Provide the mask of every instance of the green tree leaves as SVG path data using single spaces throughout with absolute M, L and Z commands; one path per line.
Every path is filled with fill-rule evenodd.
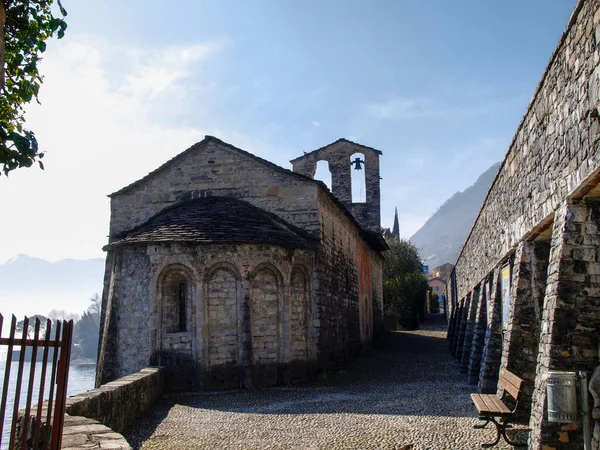
M 394 238 L 387 241 L 390 249 L 385 255 L 385 260 L 383 266 L 383 274 L 384 284 L 383 288 L 384 304 L 384 312 L 386 316 L 395 317 L 402 328 L 417 329 L 423 314 L 428 283 L 425 276 L 422 272 L 422 262 L 419 257 L 416 247 L 410 241 Z
M 83 314 L 75 326 L 74 335 L 74 343 L 78 344 L 81 354 L 76 356 L 87 358 L 92 360 L 96 360 L 97 356 L 99 333 L 100 318 L 101 300 L 97 293 L 90 299 L 91 304 Z
M 54 17 L 52 10 L 53 0 L 0 0 L 0 164 L 5 175 L 11 171 L 20 167 L 30 167 L 36 160 L 41 169 L 45 168 L 40 160 L 44 154 L 40 151 L 34 132 L 25 129 L 24 106 L 34 99 L 38 102 L 38 94 L 42 81 L 42 77 L 38 70 L 38 64 L 41 59 L 41 55 L 46 49 L 46 40 L 54 36 L 63 38 L 67 25 L 63 19 L 67 14 L 60 1 L 56 0 L 62 17 Z

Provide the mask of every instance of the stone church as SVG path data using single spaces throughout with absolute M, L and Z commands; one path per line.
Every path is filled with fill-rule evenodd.
M 265 386 L 299 382 L 341 367 L 383 331 L 382 274 L 382 252 L 388 248 L 380 233 L 380 151 L 342 139 L 293 160 L 293 172 L 212 137 L 208 136 L 141 179 L 111 195 L 111 218 L 102 303 L 100 348 L 96 379 L 98 385 L 138 371 L 148 365 L 161 365 L 167 368 L 167 381 L 170 389 L 194 390 Z M 351 168 L 364 170 L 365 201 L 352 202 Z M 332 189 L 313 179 L 318 161 L 327 161 L 332 178 Z

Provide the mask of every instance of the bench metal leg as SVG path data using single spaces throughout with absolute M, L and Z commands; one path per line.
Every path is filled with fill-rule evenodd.
M 494 446 L 497 445 L 500 440 L 501 434 L 502 436 L 504 432 L 503 429 L 502 424 L 501 424 L 495 420 L 496 419 L 492 417 L 490 418 L 486 418 L 486 420 L 491 421 L 496 426 L 496 430 L 497 432 L 495 441 L 488 443 L 481 444 L 482 449 L 483 448 L 489 448 Z
M 502 423 L 502 428 L 501 432 L 504 439 L 508 444 L 514 447 L 520 448 L 524 448 L 527 447 L 527 443 L 520 443 L 512 442 L 508 437 L 506 434 L 506 428 L 510 428 L 509 422 L 511 421 L 507 420 Z
M 509 419 L 501 422 L 497 421 L 494 417 L 479 417 L 480 420 L 485 420 L 485 423 L 483 424 L 474 425 L 473 428 L 478 429 L 484 429 L 491 421 L 496 427 L 496 439 L 492 442 L 481 444 L 481 448 L 488 448 L 493 447 L 499 443 L 501 437 L 510 445 L 514 447 L 522 448 L 528 445 L 525 443 L 516 443 L 511 441 L 508 437 L 506 433 L 506 429 L 510 428 Z

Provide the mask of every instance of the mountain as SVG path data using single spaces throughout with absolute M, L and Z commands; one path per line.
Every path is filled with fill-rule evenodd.
M 105 261 L 99 258 L 84 260 L 65 259 L 52 263 L 45 260 L 24 255 L 19 255 L 0 265 L 0 312 L 5 315 L 14 314 L 18 316 L 35 314 L 46 315 L 50 310 L 55 309 L 80 314 L 89 306 L 89 299 L 96 293 L 101 294 L 102 290 Z
M 410 239 L 416 245 L 425 264 L 432 269 L 445 263 L 455 263 L 482 205 L 489 188 L 499 168 L 500 163 L 496 163 L 483 173 L 474 184 L 462 192 L 457 192 L 444 203 Z

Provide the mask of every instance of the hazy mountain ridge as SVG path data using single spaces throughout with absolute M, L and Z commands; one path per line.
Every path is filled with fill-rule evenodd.
M 490 186 L 498 170 L 500 163 L 496 163 L 483 173 L 472 186 L 461 192 L 456 193 L 443 203 L 440 207 L 410 239 L 416 245 L 425 264 L 432 268 L 445 263 L 450 263 L 454 264 L 477 216 Z
M 0 291 L 16 289 L 29 290 L 60 290 L 71 291 L 95 286 L 95 292 L 101 290 L 105 263 L 104 259 L 98 258 L 82 260 L 66 259 L 52 263 L 45 260 L 25 255 L 19 255 L 0 265 Z
M 5 315 L 14 314 L 18 316 L 39 314 L 44 315 L 54 309 L 80 314 L 89 306 L 91 297 L 96 293 L 102 294 L 105 259 L 98 258 L 83 260 L 64 259 L 53 263 L 45 260 L 24 255 L 19 255 L 0 265 L 0 312 Z

